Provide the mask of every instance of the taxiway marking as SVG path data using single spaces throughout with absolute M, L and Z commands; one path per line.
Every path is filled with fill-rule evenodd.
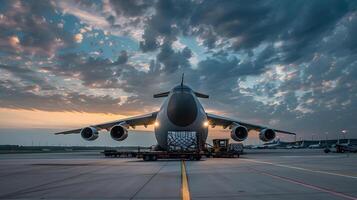
M 348 195 L 340 192 L 335 191 L 314 185 L 310 184 L 294 179 L 286 177 L 276 175 L 258 170 L 255 170 L 262 174 L 278 179 L 300 185 L 305 187 L 323 192 L 336 196 L 341 197 L 346 199 L 357 200 L 357 198 L 353 196 Z
M 357 176 L 353 176 L 342 174 L 330 172 L 325 171 L 315 170 L 299 167 L 292 166 L 290 165 L 278 164 L 270 162 L 254 160 L 252 159 L 242 159 L 244 160 L 257 163 L 267 164 L 275 166 L 288 168 L 293 169 L 305 171 L 317 173 L 332 175 L 337 176 L 348 178 L 357 179 Z
M 181 163 L 181 182 L 182 184 L 181 188 L 182 200 L 190 200 L 190 195 L 188 183 L 188 180 L 186 172 L 186 168 L 185 161 L 182 160 Z
M 343 157 L 340 155 L 335 156 L 331 155 L 313 155 L 309 156 L 303 155 L 305 156 L 280 156 L 278 157 L 287 158 L 334 158 Z

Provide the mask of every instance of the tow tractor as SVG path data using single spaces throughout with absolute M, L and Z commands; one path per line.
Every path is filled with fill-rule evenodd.
M 206 144 L 207 146 L 206 150 L 207 148 L 206 154 L 205 152 L 206 157 L 223 158 L 232 158 L 237 157 L 238 159 L 241 153 L 242 155 L 243 151 L 243 145 L 240 143 L 229 143 L 229 139 L 213 139 L 213 146 L 209 144 Z
M 336 143 L 335 148 L 337 150 L 333 151 L 329 148 L 325 148 L 324 151 L 326 153 L 334 152 L 337 153 L 343 153 L 348 152 L 357 153 L 357 145 L 347 144 L 337 144 Z

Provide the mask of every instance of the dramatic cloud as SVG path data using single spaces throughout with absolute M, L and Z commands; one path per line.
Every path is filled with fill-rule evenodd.
M 190 66 L 189 59 L 191 58 L 192 54 L 191 50 L 187 47 L 182 50 L 183 51 L 178 52 L 174 52 L 170 44 L 166 43 L 161 47 L 160 51 L 157 56 L 157 60 L 162 63 L 163 63 L 166 72 L 175 72 L 180 68 L 182 69 Z
M 14 54 L 18 53 L 34 55 L 53 55 L 57 49 L 66 45 L 72 42 L 71 36 L 56 24 L 56 20 L 44 17 L 47 15 L 52 15 L 51 18 L 57 16 L 56 11 L 52 4 L 48 1 L 18 1 L 2 1 L 1 5 L 0 26 L 0 46 L 3 52 L 6 53 Z
M 84 86 L 94 88 L 117 87 L 118 77 L 121 69 L 120 66 L 115 65 L 117 62 L 112 62 L 107 59 L 96 58 L 90 57 L 85 57 L 79 54 L 74 54 L 66 54 L 58 57 L 57 64 L 50 67 L 43 67 L 44 70 L 48 71 L 60 76 L 64 76 L 73 78 L 79 81 L 82 81 Z M 122 60 L 126 58 L 119 57 L 118 62 L 125 62 Z
M 164 92 L 179 83 L 181 74 L 185 71 L 186 83 L 198 91 L 210 94 L 212 99 L 202 101 L 208 109 L 215 110 L 240 119 L 295 131 L 304 136 L 314 133 L 338 133 L 345 128 L 351 133 L 357 129 L 353 116 L 357 114 L 357 2 L 348 0 L 286 1 L 238 1 L 191 1 L 187 0 L 127 1 L 77 1 L 4 1 L 0 6 L 0 71 L 1 107 L 17 109 L 36 109 L 50 111 L 73 111 L 129 114 L 154 111 L 161 103 L 152 97 L 153 93 Z
M 80 33 L 76 34 L 75 34 L 73 39 L 74 39 L 75 42 L 80 43 L 81 43 L 83 39 L 83 35 Z

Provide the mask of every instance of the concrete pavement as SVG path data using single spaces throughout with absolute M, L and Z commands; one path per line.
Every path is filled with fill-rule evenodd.
M 53 154 L 14 154 L 0 155 L 0 199 L 153 199 L 182 199 L 182 164 L 180 160 L 146 162 L 133 158 L 129 159 L 123 158 L 105 158 L 96 153 L 73 153 Z M 287 199 L 291 200 L 298 199 L 357 199 L 357 154 L 329 154 L 325 154 L 320 150 L 253 150 L 237 159 L 210 158 L 199 161 L 185 161 L 185 169 L 190 199 Z

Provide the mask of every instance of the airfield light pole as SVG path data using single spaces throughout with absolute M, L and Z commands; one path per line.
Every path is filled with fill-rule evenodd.
M 342 130 L 341 132 L 343 135 L 344 139 L 346 139 L 347 130 Z
M 341 143 L 340 142 L 340 137 L 338 133 L 337 135 L 337 144 Z
M 345 141 L 346 139 L 347 130 L 342 130 L 341 133 L 343 134 L 344 138 Z M 349 151 L 347 151 L 347 157 L 349 157 Z M 346 141 L 347 145 L 348 145 L 348 143 L 350 142 Z
M 342 137 L 343 135 L 343 140 L 346 140 L 346 136 L 347 130 L 342 130 L 341 133 Z

